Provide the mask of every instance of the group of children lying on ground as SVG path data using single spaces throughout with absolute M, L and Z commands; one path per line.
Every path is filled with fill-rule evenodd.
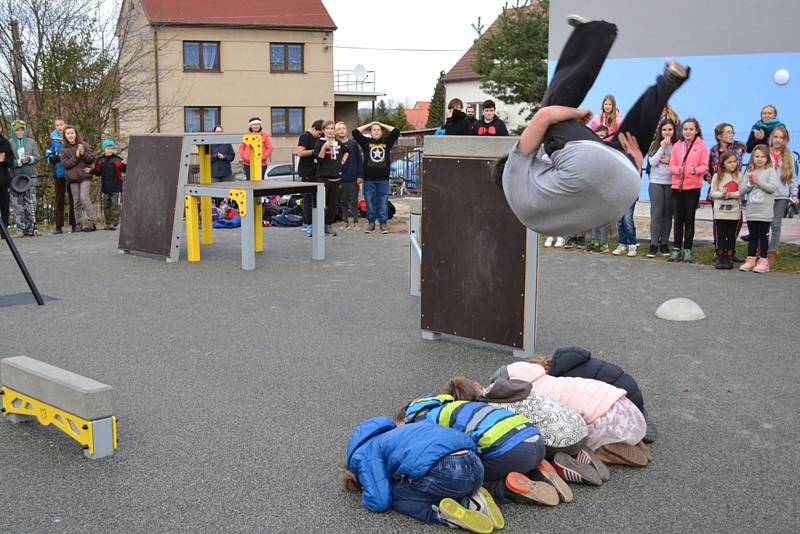
M 552 357 L 541 356 L 503 366 L 491 376 L 488 388 L 461 376 L 450 380 L 439 394 L 421 397 L 399 408 L 394 420 L 378 416 L 361 422 L 350 436 L 342 484 L 344 489 L 362 493 L 362 504 L 371 511 L 382 512 L 391 508 L 427 523 L 439 523 L 483 534 L 505 527 L 499 506 L 512 502 L 553 506 L 574 500 L 568 482 L 599 486 L 610 479 L 608 464 L 644 467 L 653 459 L 648 444 L 655 439 L 654 429 L 646 424 L 643 397 L 635 380 L 616 365 L 593 357 L 586 349 L 575 347 L 556 350 Z

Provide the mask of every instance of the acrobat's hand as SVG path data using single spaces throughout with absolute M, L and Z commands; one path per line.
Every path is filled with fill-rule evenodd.
M 633 135 L 628 132 L 617 133 L 617 136 L 625 152 L 634 158 L 640 173 L 641 171 L 641 164 L 643 159 L 643 155 L 639 147 L 637 139 Z

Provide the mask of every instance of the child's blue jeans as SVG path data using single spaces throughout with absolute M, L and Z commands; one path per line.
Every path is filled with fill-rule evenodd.
M 541 436 L 534 436 L 516 446 L 499 457 L 491 459 L 483 459 L 484 469 L 484 486 L 490 493 L 498 505 L 506 504 L 514 501 L 513 494 L 506 488 L 505 481 L 507 475 L 512 472 L 527 474 L 536 469 L 545 456 L 545 446 Z
M 629 208 L 618 222 L 619 245 L 634 245 L 637 243 L 636 232 L 633 216 L 634 217 L 635 201 Z
M 364 181 L 363 188 L 364 195 L 367 207 L 366 218 L 370 223 L 374 223 L 377 219 L 380 224 L 386 224 L 388 221 L 388 204 L 389 180 L 368 181 Z
M 483 482 L 484 468 L 478 456 L 474 452 L 470 451 L 465 454 L 445 456 L 434 465 L 424 477 L 415 480 L 401 479 L 395 479 L 392 486 L 392 509 L 415 518 L 426 523 L 438 521 L 432 506 L 438 505 L 441 500 L 448 497 L 458 501 L 462 498 L 477 492 Z

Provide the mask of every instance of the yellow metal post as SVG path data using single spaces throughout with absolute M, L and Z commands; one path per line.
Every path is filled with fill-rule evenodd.
M 249 179 L 252 181 L 262 181 L 262 167 L 261 163 L 262 155 L 262 142 L 260 134 L 245 134 L 242 141 L 250 146 L 250 175 Z M 264 248 L 263 243 L 263 221 L 262 223 L 263 211 L 260 209 L 255 209 L 253 214 L 254 234 L 254 250 L 257 252 L 263 252 Z
M 201 225 L 202 229 L 201 238 L 202 245 L 209 245 L 213 244 L 212 223 L 212 199 L 209 197 L 201 197 L 200 201 Z M 200 173 L 199 180 L 201 184 L 206 184 L 211 183 L 211 162 L 210 145 L 198 145 Z
M 186 226 L 187 253 L 189 262 L 200 262 L 200 247 L 198 225 L 198 212 L 197 197 L 192 195 L 185 195 L 184 199 Z

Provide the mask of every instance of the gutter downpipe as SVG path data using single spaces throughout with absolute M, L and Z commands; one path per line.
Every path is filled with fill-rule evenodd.
M 154 36 L 154 57 L 155 79 L 155 97 L 156 119 L 156 128 L 157 134 L 161 132 L 160 96 L 158 49 L 158 26 L 153 26 Z

